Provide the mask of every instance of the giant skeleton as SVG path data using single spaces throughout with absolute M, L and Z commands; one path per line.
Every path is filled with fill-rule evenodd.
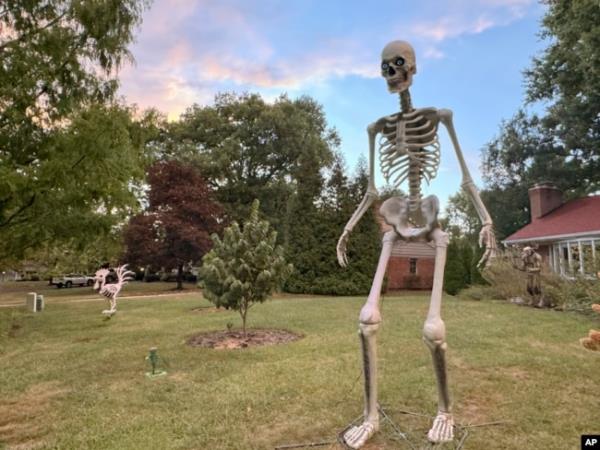
M 438 389 L 438 411 L 427 437 L 433 443 L 452 441 L 453 437 L 453 419 L 447 382 L 445 325 L 440 315 L 448 236 L 438 225 L 439 200 L 434 195 L 422 198 L 421 185 L 436 177 L 440 159 L 440 146 L 438 138 L 438 127 L 441 122 L 446 128 L 455 150 L 462 173 L 462 187 L 472 200 L 483 226 L 479 236 L 480 242 L 486 249 L 479 265 L 485 265 L 489 259 L 495 256 L 496 243 L 492 228 L 492 220 L 480 198 L 466 165 L 455 131 L 450 109 L 413 108 L 408 89 L 416 72 L 416 62 L 413 48 L 405 41 L 393 41 L 383 48 L 381 70 L 391 93 L 399 93 L 401 111 L 381 118 L 368 126 L 370 173 L 368 187 L 365 196 L 345 227 L 337 246 L 337 258 L 343 268 L 348 264 L 346 250 L 350 233 L 359 220 L 377 198 L 374 176 L 376 138 L 379 133 L 379 155 L 380 167 L 387 182 L 397 188 L 408 180 L 408 196 L 390 198 L 381 205 L 380 212 L 392 229 L 384 234 L 381 253 L 371 289 L 359 317 L 359 334 L 363 353 L 365 406 L 364 420 L 360 425 L 349 428 L 344 434 L 344 441 L 350 448 L 359 449 L 379 428 L 379 418 L 377 392 L 377 364 L 376 337 L 382 318 L 380 311 L 380 294 L 387 265 L 393 246 L 415 241 L 431 243 L 435 246 L 435 269 L 430 305 L 423 331 L 423 339 L 431 351 Z

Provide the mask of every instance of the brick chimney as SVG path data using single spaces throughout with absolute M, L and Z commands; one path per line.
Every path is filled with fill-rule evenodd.
M 562 192 L 557 187 L 550 183 L 545 182 L 543 183 L 538 183 L 528 190 L 530 203 L 531 221 L 532 223 L 562 205 Z

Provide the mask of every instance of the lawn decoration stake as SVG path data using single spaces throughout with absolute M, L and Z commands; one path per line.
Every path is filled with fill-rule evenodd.
M 151 368 L 151 372 L 146 372 L 146 377 L 153 378 L 165 375 L 168 373 L 165 370 L 159 369 L 159 362 L 163 361 L 164 362 L 163 358 L 159 357 L 157 347 L 150 347 L 148 357 L 147 355 L 145 359 L 150 363 Z
M 496 255 L 496 243 L 491 219 L 472 180 L 459 145 L 450 109 L 417 108 L 412 106 L 409 90 L 416 67 L 414 49 L 405 41 L 392 41 L 382 51 L 381 73 L 391 93 L 399 93 L 401 111 L 379 119 L 368 126 L 369 158 L 369 180 L 366 194 L 344 229 L 337 246 L 337 257 L 341 267 L 348 264 L 346 252 L 350 232 L 377 197 L 374 175 L 376 137 L 379 133 L 379 159 L 382 172 L 388 183 L 398 188 L 404 181 L 408 181 L 408 197 L 391 197 L 380 206 L 380 213 L 393 229 L 384 234 L 381 254 L 371 289 L 359 317 L 359 332 L 364 364 L 364 383 L 365 411 L 363 424 L 350 428 L 343 436 L 348 447 L 359 449 L 379 428 L 377 389 L 377 368 L 376 335 L 382 320 L 380 309 L 380 293 L 388 261 L 394 244 L 402 245 L 414 241 L 434 244 L 436 253 L 433 286 L 429 310 L 423 329 L 423 338 L 431 352 L 437 381 L 439 398 L 438 411 L 427 437 L 433 443 L 453 441 L 453 420 L 447 382 L 445 325 L 440 316 L 444 273 L 449 235 L 441 229 L 438 222 L 439 200 L 433 195 L 423 198 L 421 188 L 423 181 L 428 183 L 437 175 L 440 159 L 438 129 L 440 122 L 446 127 L 462 172 L 462 187 L 471 199 L 483 226 L 479 236 L 480 245 L 485 245 L 485 251 L 478 265 L 483 266 Z
M 119 293 L 125 284 L 132 279 L 133 272 L 127 270 L 127 265 L 121 265 L 115 271 L 117 278 L 117 283 L 106 283 L 106 279 L 110 272 L 110 269 L 103 268 L 98 270 L 95 275 L 95 280 L 94 289 L 99 291 L 99 293 L 108 299 L 110 308 L 101 312 L 109 318 L 117 312 L 117 298 Z

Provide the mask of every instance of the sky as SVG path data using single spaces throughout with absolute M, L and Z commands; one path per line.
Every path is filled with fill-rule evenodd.
M 146 12 L 131 51 L 136 63 L 122 68 L 120 94 L 141 108 L 155 107 L 174 121 L 191 104 L 210 105 L 218 92 L 257 92 L 271 102 L 284 92 L 293 98 L 308 94 L 322 105 L 329 125 L 337 130 L 341 138 L 341 151 L 351 172 L 361 156 L 368 157 L 367 124 L 399 110 L 398 94 L 389 94 L 380 72 L 380 55 L 385 44 L 394 40 L 407 40 L 416 49 L 417 71 L 410 89 L 414 107 L 451 108 L 459 141 L 474 180 L 481 188 L 481 149 L 498 134 L 501 122 L 510 118 L 524 102 L 525 90 L 523 72 L 548 44 L 539 38 L 540 22 L 546 8 L 534 0 L 397 0 L 393 1 L 335 0 L 155 0 Z M 461 174 L 453 148 L 444 130 L 440 126 L 441 162 L 438 177 L 422 192 L 438 195 L 444 207 L 448 197 L 460 190 Z M 376 185 L 381 188 L 385 183 L 377 167 Z

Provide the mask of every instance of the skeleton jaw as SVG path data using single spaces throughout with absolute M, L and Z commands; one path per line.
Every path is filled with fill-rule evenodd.
M 402 73 L 395 77 L 386 78 L 387 85 L 389 93 L 400 93 L 408 89 L 411 84 L 406 73 Z

